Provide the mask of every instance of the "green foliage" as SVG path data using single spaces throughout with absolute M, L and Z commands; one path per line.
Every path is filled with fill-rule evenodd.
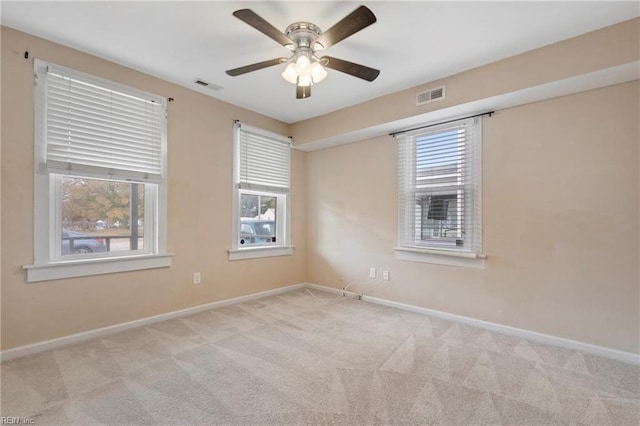
M 131 183 L 104 180 L 64 177 L 63 182 L 63 195 L 62 200 L 63 220 L 73 222 L 94 222 L 100 220 L 106 221 L 107 225 L 112 226 L 117 223 L 124 227 L 130 227 Z M 144 218 L 144 185 L 138 183 L 138 218 Z

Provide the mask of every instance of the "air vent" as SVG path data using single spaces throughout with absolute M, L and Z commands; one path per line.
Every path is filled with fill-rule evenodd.
M 194 79 L 194 83 L 200 86 L 209 88 L 210 89 L 216 91 L 222 90 L 223 88 L 224 87 L 211 83 L 199 78 Z
M 442 86 L 440 87 L 420 92 L 416 94 L 416 106 L 424 105 L 425 104 L 436 101 L 441 100 L 445 98 L 445 94 L 446 86 Z

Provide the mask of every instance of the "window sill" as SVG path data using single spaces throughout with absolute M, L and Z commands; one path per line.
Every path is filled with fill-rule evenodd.
M 55 262 L 44 264 L 26 265 L 22 267 L 27 270 L 27 282 L 34 282 L 103 274 L 158 268 L 171 267 L 173 254 L 164 254 L 162 255 L 146 255 L 93 259 L 87 259 Z
M 421 248 L 397 247 L 394 250 L 396 259 L 406 261 L 429 263 L 442 265 L 468 267 L 484 269 L 487 256 L 480 253 L 465 252 L 453 250 L 425 249 Z
M 229 261 L 248 259 L 268 257 L 283 256 L 292 255 L 294 250 L 294 246 L 281 246 L 277 247 L 261 247 L 237 249 L 228 250 Z

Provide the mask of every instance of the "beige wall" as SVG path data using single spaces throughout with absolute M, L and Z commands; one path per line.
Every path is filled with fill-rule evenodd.
M 292 174 L 293 229 L 292 235 L 296 250 L 293 256 L 229 262 L 226 251 L 231 244 L 232 160 L 232 123 L 235 118 L 286 135 L 290 130 L 288 125 L 106 61 L 6 28 L 2 28 L 2 169 L 2 350 L 14 347 L 241 295 L 248 294 L 306 281 L 305 215 L 295 213 L 303 210 L 305 182 L 305 153 L 294 152 Z M 27 284 L 22 266 L 33 263 L 33 57 L 60 64 L 164 96 L 176 98 L 168 107 L 168 251 L 175 254 L 171 268 L 122 273 Z M 191 272 L 202 272 L 203 282 L 199 287 L 191 285 Z M 27 49 L 31 53 L 28 61 L 22 57 Z
M 307 161 L 308 280 L 339 288 L 352 281 L 367 281 L 369 266 L 391 271 L 391 282 L 351 287 L 369 295 L 636 353 L 639 349 L 639 198 L 639 85 L 637 81 L 500 111 L 483 122 L 483 218 L 484 250 L 488 257 L 486 270 L 443 266 L 394 260 L 393 252 L 397 230 L 396 145 L 394 138 L 384 137 L 309 153 Z

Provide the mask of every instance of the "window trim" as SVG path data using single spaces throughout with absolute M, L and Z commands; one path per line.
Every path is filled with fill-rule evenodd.
M 268 257 L 292 255 L 294 248 L 291 244 L 291 225 L 290 214 L 291 210 L 290 189 L 291 179 L 289 178 L 289 190 L 281 192 L 272 192 L 267 189 L 241 188 L 240 181 L 240 128 L 264 137 L 271 138 L 281 142 L 291 143 L 291 138 L 264 130 L 235 120 L 233 128 L 233 188 L 232 211 L 231 248 L 227 250 L 229 261 Z M 276 244 L 253 245 L 245 247 L 239 246 L 241 220 L 240 215 L 240 196 L 247 193 L 277 197 L 276 226 L 278 236 L 282 233 L 282 238 L 276 238 Z M 289 177 L 291 171 L 291 164 L 289 163 Z M 285 207 L 280 207 L 282 199 Z
M 125 256 L 53 262 L 41 264 L 26 265 L 22 267 L 27 271 L 27 279 L 28 283 L 35 282 L 97 275 L 157 268 L 172 267 L 173 253 L 162 254 Z
M 482 269 L 486 267 L 486 262 L 487 257 L 485 254 L 470 252 L 466 252 L 450 249 L 433 249 L 404 247 L 394 247 L 394 256 L 397 260 L 436 264 L 448 266 L 457 266 L 478 268 Z
M 162 179 L 159 183 L 145 182 L 145 197 L 151 197 L 145 203 L 145 226 L 152 226 L 152 231 L 148 234 L 153 243 L 149 250 L 141 253 L 128 251 L 121 254 L 97 257 L 64 257 L 54 255 L 60 251 L 56 247 L 57 239 L 53 233 L 62 226 L 56 222 L 60 219 L 59 202 L 54 196 L 60 192 L 61 180 L 55 172 L 46 169 L 46 109 L 47 101 L 45 84 L 41 82 L 35 88 L 34 129 L 34 232 L 33 240 L 34 248 L 34 264 L 22 266 L 27 272 L 27 282 L 33 282 L 76 277 L 172 266 L 172 254 L 166 253 L 167 215 L 167 167 L 166 163 L 167 145 L 167 122 L 166 115 L 161 133 Z M 37 84 L 38 75 L 46 71 L 47 67 L 53 66 L 58 70 L 68 71 L 70 75 L 87 79 L 87 81 L 127 93 L 159 97 L 118 83 L 92 76 L 83 72 L 56 65 L 36 58 L 34 62 L 34 72 Z M 150 185 L 155 185 L 155 190 L 149 190 Z M 105 177 L 98 179 L 109 179 Z
M 260 247 L 249 247 L 237 249 L 232 249 L 228 250 L 229 261 L 240 260 L 269 257 L 274 257 L 292 255 L 295 248 L 294 246 L 281 246 L 275 247 L 264 246 Z
M 440 247 L 421 245 L 403 245 L 401 236 L 404 232 L 407 218 L 403 218 L 399 211 L 398 224 L 397 245 L 394 249 L 394 257 L 398 260 L 437 264 L 441 265 L 480 268 L 485 268 L 487 255 L 482 252 L 483 239 L 482 234 L 482 138 L 482 114 L 448 121 L 441 123 L 430 124 L 416 128 L 412 132 L 418 131 L 427 127 L 434 127 L 473 119 L 477 120 L 475 124 L 477 135 L 474 147 L 475 154 L 474 158 L 477 183 L 476 188 L 477 196 L 474 213 L 478 220 L 479 228 L 475 230 L 474 238 L 478 241 L 478 249 L 474 250 L 466 248 L 459 249 L 454 247 Z M 403 191 L 399 186 L 399 196 L 402 196 Z M 398 186 L 405 184 L 399 181 Z M 402 163 L 399 162 L 398 167 L 402 167 Z M 465 209 L 464 215 L 469 214 Z M 397 132 L 394 136 L 404 132 Z M 418 193 L 413 191 L 414 196 Z

